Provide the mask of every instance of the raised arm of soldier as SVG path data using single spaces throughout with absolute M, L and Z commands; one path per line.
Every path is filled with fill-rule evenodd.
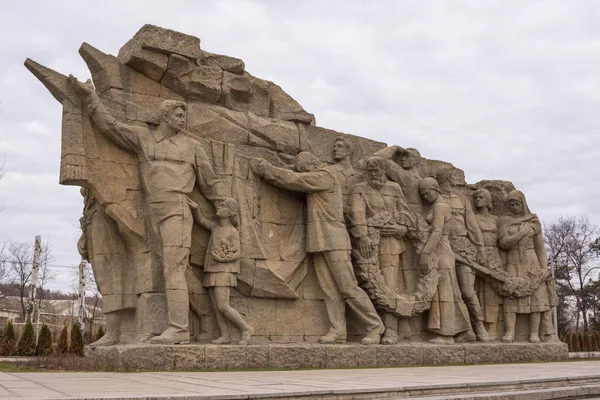
M 69 80 L 78 93 L 92 120 L 102 133 L 122 148 L 135 153 L 141 151 L 139 135 L 150 134 L 147 128 L 129 125 L 119 122 L 110 113 L 102 103 L 90 79 L 84 83 L 79 81 L 73 75 L 69 75 Z
M 300 152 L 296 158 L 296 172 L 287 169 L 274 166 L 264 159 L 250 159 L 250 165 L 257 175 L 274 185 L 287 190 L 305 193 L 319 192 L 331 189 L 335 183 L 332 175 L 328 172 L 324 170 L 317 170 L 320 162 L 311 152 Z
M 414 184 L 415 175 L 419 175 L 415 167 L 416 167 L 421 157 L 419 153 L 416 149 L 406 149 L 397 145 L 393 145 L 379 150 L 372 155 L 387 159 L 387 170 L 386 172 L 389 178 L 399 184 L 405 189 Z

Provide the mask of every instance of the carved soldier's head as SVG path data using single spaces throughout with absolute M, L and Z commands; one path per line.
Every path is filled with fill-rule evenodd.
M 438 183 L 441 185 L 449 184 L 451 187 L 462 186 L 466 186 L 466 183 L 464 173 L 462 170 L 454 167 L 445 167 L 438 170 L 436 175 Z
M 345 139 L 340 137 L 334 141 L 333 152 L 333 159 L 337 162 L 339 162 L 350 156 L 352 153 L 352 148 L 350 143 Z
M 160 125 L 166 127 L 169 132 L 176 133 L 185 128 L 186 122 L 186 103 L 181 101 L 171 100 L 166 100 L 161 103 L 160 110 Z
M 299 153 L 296 157 L 295 164 L 295 170 L 298 172 L 308 172 L 316 170 L 321 165 L 321 161 L 311 152 L 304 151 Z
M 374 156 L 367 159 L 366 166 L 367 173 L 368 179 L 369 184 L 374 188 L 379 189 L 384 185 L 387 180 L 386 170 L 387 172 L 386 160 L 380 157 Z
M 406 148 L 402 154 L 400 159 L 401 165 L 404 169 L 409 170 L 415 168 L 419 163 L 421 159 L 421 156 L 417 149 L 411 148 Z

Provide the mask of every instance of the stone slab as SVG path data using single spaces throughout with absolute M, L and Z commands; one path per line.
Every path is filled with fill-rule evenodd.
M 484 399 L 527 400 L 599 398 L 600 394 L 600 361 L 583 361 L 576 362 L 436 367 L 347 369 L 289 371 L 184 372 L 110 373 L 99 372 L 89 373 L 76 372 L 42 373 L 0 373 L 0 383 L 5 389 L 0 389 L 0 398 L 21 399 L 143 399 L 266 399 L 279 400 L 300 398 L 314 400 L 352 400 L 392 398 L 431 399 Z M 245 351 L 250 351 L 251 346 L 247 346 Z
M 108 347 L 86 348 L 87 356 L 105 359 L 107 363 L 114 362 L 121 366 L 166 370 L 196 369 L 217 370 L 233 370 L 263 368 L 292 369 L 303 368 L 350 368 L 477 364 L 519 362 L 539 362 L 568 360 L 569 356 L 566 345 L 562 343 L 543 343 L 534 345 L 522 343 L 505 344 L 501 343 L 471 343 L 441 346 L 426 343 L 405 342 L 397 345 L 389 346 L 364 346 L 357 344 L 324 345 L 308 343 L 273 344 L 269 343 L 244 346 L 236 345 L 212 345 L 198 344 L 165 346 L 155 345 L 128 345 Z

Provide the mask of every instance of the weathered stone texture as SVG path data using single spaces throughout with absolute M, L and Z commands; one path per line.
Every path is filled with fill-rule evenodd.
M 331 345 L 307 344 L 273 344 L 242 346 L 228 345 L 202 345 L 150 346 L 146 345 L 105 347 L 85 350 L 88 357 L 97 357 L 117 365 L 164 370 L 200 369 L 219 370 L 279 368 L 291 369 L 302 368 L 357 368 L 374 367 L 383 368 L 407 366 L 474 364 L 528 362 L 565 360 L 567 356 L 566 346 L 561 343 L 547 343 L 530 346 L 526 344 L 469 344 L 450 346 L 437 346 L 429 344 L 416 344 L 405 343 L 391 346 Z M 491 358 L 492 351 L 497 355 Z
M 204 65 L 215 66 L 223 70 L 239 75 L 243 75 L 245 71 L 245 65 L 243 61 L 236 58 L 218 54 L 216 54 L 201 50 L 201 55 L 200 64 Z

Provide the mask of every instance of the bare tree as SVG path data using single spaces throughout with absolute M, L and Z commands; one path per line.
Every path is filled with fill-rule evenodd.
M 39 313 L 41 313 L 43 306 L 43 301 L 46 297 L 47 291 L 45 290 L 47 283 L 54 281 L 56 277 L 56 273 L 51 269 L 49 265 L 54 259 L 51 249 L 51 244 L 47 241 L 45 245 L 42 246 L 42 251 L 40 255 L 40 259 L 39 270 L 37 294 L 36 293 L 37 301 L 37 311 L 38 315 L 35 317 L 39 319 Z M 45 305 L 49 305 L 47 301 Z M 40 327 L 37 325 L 36 329 Z
M 559 293 L 566 299 L 570 298 L 574 300 L 576 311 L 576 325 L 578 329 L 580 318 L 582 318 L 584 331 L 589 329 L 588 318 L 588 312 L 593 301 L 591 294 L 592 273 L 599 268 L 600 249 L 598 237 L 599 233 L 598 227 L 592 224 L 587 217 L 569 217 L 561 218 L 556 222 L 544 227 L 544 235 L 550 263 L 554 264 Z
M 34 248 L 33 243 L 8 241 L 6 253 L 4 257 L 4 262 L 7 268 L 7 278 L 18 286 L 22 314 L 22 318 L 25 319 L 27 307 L 26 301 L 27 293 L 27 288 L 30 283 L 33 270 L 33 258 Z M 53 258 L 50 251 L 50 246 L 47 244 L 41 246 L 39 272 L 39 287 L 43 288 L 45 284 L 52 280 L 54 276 L 49 270 L 49 264 Z
M 0 283 L 6 283 L 8 276 L 7 253 L 8 253 L 7 248 L 7 246 L 4 242 L 0 247 Z M 0 292 L 0 301 L 6 297 L 5 293 Z

